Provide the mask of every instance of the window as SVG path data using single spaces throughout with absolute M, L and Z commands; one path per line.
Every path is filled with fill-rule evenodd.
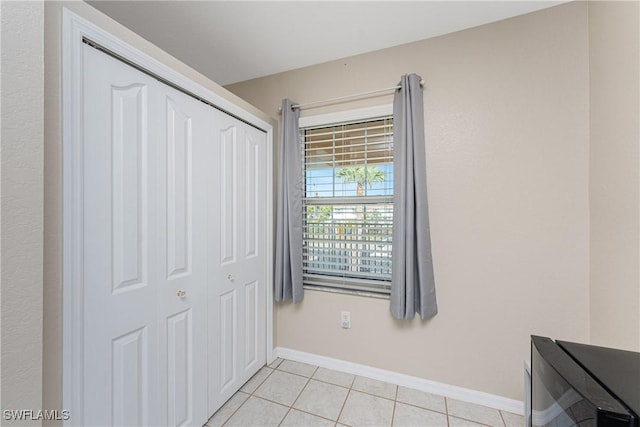
M 348 292 L 361 292 L 381 296 L 388 295 L 390 291 L 393 205 L 393 119 L 391 114 L 368 119 L 301 127 L 304 161 L 303 230 L 303 273 L 305 286 Z

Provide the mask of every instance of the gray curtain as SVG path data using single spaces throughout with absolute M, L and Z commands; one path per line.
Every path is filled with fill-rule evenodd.
M 277 301 L 292 300 L 297 303 L 303 300 L 302 264 L 302 212 L 302 160 L 299 133 L 299 108 L 292 108 L 294 102 L 285 98 L 282 103 L 282 125 L 280 135 L 279 154 L 280 152 L 278 189 L 276 246 L 275 287 L 275 297 Z
M 424 129 L 423 98 L 422 89 L 420 85 L 421 77 L 415 74 L 401 76 L 400 88 L 396 92 L 394 99 L 394 197 L 392 271 L 391 298 L 390 309 L 393 316 L 399 319 L 412 319 L 417 312 L 423 319 L 435 315 L 437 310 L 427 202 L 426 161 Z

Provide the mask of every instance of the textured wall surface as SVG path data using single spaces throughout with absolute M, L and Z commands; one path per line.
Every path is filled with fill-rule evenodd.
M 402 73 L 417 72 L 427 80 L 425 95 L 431 209 L 440 314 L 430 322 L 392 322 L 385 301 L 308 292 L 303 306 L 282 305 L 278 310 L 278 344 L 521 399 L 521 365 L 527 354 L 529 332 L 582 341 L 589 340 L 588 156 L 597 156 L 588 145 L 589 84 L 587 72 L 600 60 L 588 60 L 586 3 L 576 2 L 542 12 L 426 41 L 248 82 L 231 89 L 277 119 L 277 109 L 285 96 L 304 102 L 394 85 Z M 0 317 L 2 332 L 2 408 L 18 404 L 35 408 L 61 409 L 62 373 L 61 234 L 60 43 L 62 2 L 45 2 L 45 73 L 44 312 L 44 384 L 40 381 L 42 361 L 42 274 L 41 259 L 42 155 L 42 14 L 40 2 L 1 2 L 2 107 L 0 217 L 2 299 Z M 66 6 L 217 92 L 209 81 L 82 2 L 70 2 Z M 612 283 L 591 287 L 593 341 L 599 341 L 615 323 L 606 323 L 613 306 L 594 306 L 593 297 Z M 352 310 L 353 330 L 339 330 L 340 309 Z M 618 247 L 627 274 L 632 274 L 634 254 Z M 633 305 L 634 285 L 631 280 L 619 290 Z M 633 144 L 614 151 L 620 160 L 633 155 Z M 389 101 L 376 99 L 340 107 L 347 108 Z M 612 23 L 610 15 L 592 11 L 591 16 Z M 597 157 L 610 155 L 604 139 Z M 602 170 L 615 173 L 616 162 Z M 593 174 L 590 195 L 595 196 Z M 591 269 L 597 265 L 592 253 Z M 40 403 L 42 385 L 44 404 Z
M 390 318 L 388 301 L 308 291 L 301 305 L 282 304 L 278 308 L 277 345 L 359 363 L 516 399 L 523 400 L 522 365 L 529 356 L 529 334 L 538 334 L 582 342 L 589 341 L 589 248 L 588 198 L 589 133 L 588 28 L 586 3 L 576 2 L 457 33 L 228 86 L 230 90 L 277 118 L 277 109 L 285 96 L 302 103 L 393 86 L 402 74 L 416 72 L 427 82 L 424 91 L 429 202 L 434 265 L 440 314 L 428 321 L 399 322 Z M 391 96 L 332 106 L 333 110 L 351 109 L 367 104 L 391 102 Z M 339 323 L 340 310 L 351 311 L 353 329 L 341 330 Z M 303 115 L 313 115 L 330 108 L 301 111 Z
M 595 344 L 640 351 L 640 82 L 640 8 L 638 2 L 598 2 L 589 2 L 590 84 L 590 235 L 591 340 Z
M 0 162 L 0 225 L 1 333 L 1 367 L 2 409 L 42 409 L 42 375 L 43 211 L 43 117 L 44 95 L 43 30 L 44 6 L 42 1 L 27 2 L 1 2 L 1 108 L 2 120 Z M 19 425 L 37 425 L 39 421 L 16 422 Z M 3 419 L 3 426 L 13 424 Z

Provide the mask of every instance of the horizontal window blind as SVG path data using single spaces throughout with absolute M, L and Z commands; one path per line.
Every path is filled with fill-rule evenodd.
M 303 203 L 303 270 L 305 285 L 309 286 L 375 293 L 388 294 L 390 289 L 393 209 L 393 118 L 388 116 L 364 121 L 301 129 L 303 146 L 305 189 Z

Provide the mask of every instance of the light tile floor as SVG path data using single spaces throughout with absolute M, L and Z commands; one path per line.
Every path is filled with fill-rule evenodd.
M 207 427 L 230 426 L 247 427 L 292 426 L 296 427 L 317 426 L 399 426 L 434 427 L 522 427 L 524 423 L 522 416 L 411 389 L 379 381 L 288 360 L 277 359 L 273 364 L 264 367 L 218 410 L 207 423 Z

